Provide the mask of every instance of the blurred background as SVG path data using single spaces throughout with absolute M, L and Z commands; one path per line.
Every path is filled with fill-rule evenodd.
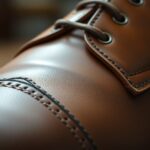
M 80 0 L 0 0 L 0 67 L 9 61 L 17 52 L 22 44 L 29 40 L 48 27 L 53 24 L 55 20 L 62 17 L 70 11 Z

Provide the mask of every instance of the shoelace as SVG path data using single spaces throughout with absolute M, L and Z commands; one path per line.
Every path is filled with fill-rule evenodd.
M 111 15 L 113 21 L 114 21 L 118 24 L 124 25 L 124 24 L 128 23 L 128 18 L 125 14 L 121 13 L 119 9 L 113 4 L 110 1 L 112 0 L 83 0 L 77 5 L 76 9 L 77 11 L 83 9 L 87 7 L 93 7 L 97 6 L 102 7 L 105 11 Z M 97 38 L 103 43 L 107 44 L 111 42 L 112 40 L 110 39 L 112 39 L 109 33 L 107 33 L 97 28 L 87 24 L 81 23 L 83 22 L 78 22 L 68 21 L 64 19 L 60 19 L 56 21 L 55 26 L 56 30 L 58 28 L 66 28 L 71 27 L 73 29 L 78 29 L 83 30 L 87 32 Z M 137 6 L 142 5 L 144 2 L 144 0 L 127 0 L 132 4 L 133 4 Z

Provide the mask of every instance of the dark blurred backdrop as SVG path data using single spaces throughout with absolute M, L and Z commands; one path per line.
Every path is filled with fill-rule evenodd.
M 72 9 L 80 0 L 0 0 L 0 66 L 1 66 L 7 62 L 14 54 L 18 49 L 20 45 L 30 39 L 49 26 L 58 18 L 62 17 Z

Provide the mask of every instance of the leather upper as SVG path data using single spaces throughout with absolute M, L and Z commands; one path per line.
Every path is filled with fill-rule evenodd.
M 112 70 L 129 90 L 134 94 L 139 94 L 150 88 L 150 69 L 149 36 L 148 32 L 150 24 L 150 17 L 149 12 L 150 6 L 149 1 L 145 1 L 141 6 L 135 6 L 130 3 L 126 0 L 121 1 L 115 0 L 110 1 L 118 8 L 120 8 L 120 12 L 126 15 L 128 19 L 128 23 L 124 25 L 120 25 L 113 21 L 112 17 L 102 8 L 95 10 L 88 8 L 81 10 L 76 11 L 76 10 L 72 11 L 71 14 L 64 18 L 68 20 L 75 21 L 80 21 L 89 20 L 88 24 L 94 26 L 103 31 L 109 33 L 112 37 L 112 43 L 108 44 L 103 44 L 98 40 L 91 36 L 87 32 L 85 35 L 85 40 L 88 46 L 90 51 L 91 51 Z M 56 37 L 56 38 L 61 34 L 65 32 L 64 30 L 60 31 L 61 30 L 56 30 L 52 27 L 47 30 L 25 45 L 22 50 L 24 50 L 30 47 L 45 41 L 50 40 Z
M 83 124 L 79 131 L 84 130 L 94 142 L 97 147 L 88 147 L 90 142 L 86 144 L 86 150 L 135 150 L 150 150 L 150 121 L 149 117 L 150 111 L 149 69 L 149 58 L 148 46 L 149 42 L 144 42 L 149 39 L 148 29 L 144 31 L 143 25 L 135 23 L 142 19 L 143 24 L 148 27 L 149 19 L 147 20 L 150 3 L 146 0 L 143 6 L 136 7 L 131 5 L 128 1 L 124 0 L 120 1 L 112 0 L 116 5 L 119 8 L 129 16 L 129 24 L 122 26 L 116 24 L 112 20 L 105 12 L 102 8 L 95 10 L 88 8 L 78 11 L 73 11 L 65 18 L 91 23 L 91 20 L 101 11 L 100 15 L 97 20 L 93 25 L 101 29 L 103 28 L 113 36 L 113 43 L 106 46 L 101 44 L 95 38 L 88 34 L 80 31 L 56 30 L 52 27 L 44 32 L 24 46 L 21 52 L 9 63 L 0 69 L 0 78 L 3 79 L 0 85 L 0 93 L 1 97 L 0 102 L 0 131 L 4 135 L 0 137 L 0 143 L 1 149 L 9 150 L 11 149 L 20 150 L 24 150 L 23 147 L 18 147 L 16 143 L 20 143 L 21 139 L 25 149 L 31 150 L 35 149 L 39 150 L 44 149 L 63 149 L 67 150 L 74 149 L 82 149 L 82 142 L 77 140 L 80 145 L 75 141 L 76 137 L 71 135 L 68 127 L 64 124 L 50 111 L 44 105 L 39 102 L 35 103 L 33 102 L 39 94 L 40 87 L 41 87 L 48 93 L 53 95 L 59 102 L 61 109 L 64 106 L 72 114 L 80 121 L 76 124 Z M 18 87 L 13 80 L 11 88 L 5 80 L 11 80 L 12 77 L 30 78 L 40 86 L 36 87 L 38 92 L 32 97 L 28 95 L 32 94 L 30 89 L 21 90 L 24 83 L 21 83 L 21 87 Z M 133 84 L 140 84 L 147 80 L 149 81 L 141 88 L 133 86 Z M 8 135 L 8 128 L 12 137 L 16 137 L 12 141 Z M 83 135 L 78 131 L 77 139 Z M 32 131 L 30 134 L 25 134 L 25 130 Z M 91 41 L 96 44 L 96 48 L 91 45 Z M 130 37 L 135 39 L 139 42 L 129 40 Z M 12 118 L 8 115 L 10 108 Z M 133 17 L 138 14 L 144 17 Z M 24 126 L 24 122 L 27 122 L 28 126 Z M 36 136 L 41 134 L 41 139 Z M 33 110 L 33 117 L 30 116 Z M 129 81 L 125 76 L 128 75 Z M 4 107 L 5 101 L 8 102 Z M 7 106 L 9 109 L 3 109 Z M 118 69 L 123 67 L 123 70 Z M 136 72 L 136 75 L 131 73 Z M 52 100 L 50 97 L 48 101 Z M 129 90 L 133 93 L 132 95 Z M 101 51 L 96 50 L 101 49 Z
M 117 74 L 118 77 L 122 80 L 124 84 L 131 92 L 135 94 L 139 94 L 150 88 L 150 54 L 149 50 L 150 44 L 149 40 L 150 38 L 149 33 L 148 35 L 150 24 L 150 12 L 149 14 L 150 6 L 150 1 L 145 1 L 141 6 L 137 6 L 131 5 L 128 1 L 122 0 L 124 1 L 111 0 L 111 3 L 115 4 L 116 8 L 120 8 L 121 13 L 125 14 L 128 18 L 128 23 L 124 25 L 120 25 L 115 22 L 110 15 L 103 10 L 98 10 L 95 15 L 90 21 L 90 24 L 107 32 L 112 36 L 112 43 L 108 44 L 103 44 L 89 35 L 86 36 L 87 42 L 91 49 L 98 57 L 101 60 L 113 71 Z
M 1 96 L 0 103 L 0 129 L 1 133 L 0 140 L 0 149 L 3 150 L 8 150 L 15 149 L 19 150 L 36 149 L 40 150 L 45 149 L 43 150 L 52 149 L 59 149 L 62 147 L 65 149 L 71 149 L 75 150 L 80 149 L 80 148 L 73 137 L 55 116 L 46 109 L 31 97 L 23 92 L 19 92 L 16 90 L 8 88 L 0 87 L 0 92 Z M 57 141 L 59 141 L 59 144 L 57 144 Z M 69 141 L 70 145 L 69 147 L 68 143 Z

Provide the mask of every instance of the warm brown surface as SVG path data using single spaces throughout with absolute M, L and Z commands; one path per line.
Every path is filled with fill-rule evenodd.
M 149 53 L 150 41 L 150 32 L 149 28 L 150 24 L 150 1 L 144 0 L 144 5 L 138 7 L 130 4 L 128 0 L 113 0 L 104 2 L 100 1 L 89 0 L 87 3 L 91 2 L 91 7 L 83 7 L 83 9 L 75 10 L 65 18 L 64 26 L 58 29 L 54 27 L 46 30 L 27 45 L 23 52 L 10 63 L 4 67 L 0 69 L 0 150 L 84 150 L 150 150 L 150 90 L 145 88 L 150 88 L 150 57 Z M 112 37 L 112 42 L 108 44 L 101 44 L 102 40 L 90 34 L 91 32 L 96 30 L 110 33 Z M 112 21 L 114 14 L 120 15 L 120 11 L 126 13 L 129 18 L 129 22 L 125 25 L 119 25 Z M 86 30 L 86 32 L 76 31 L 69 31 L 75 27 Z M 130 92 L 133 88 L 133 92 L 142 92 L 135 96 Z M 120 10 L 117 14 L 116 7 Z M 111 15 L 109 10 L 112 10 L 112 16 Z M 91 29 L 88 33 L 86 29 Z M 102 3 L 98 5 L 94 3 Z
M 22 43 L 24 42 L 19 42 L 11 43 L 7 42 L 9 43 L 0 43 L 0 67 L 7 63 L 10 59 L 11 61 L 11 59 L 19 49 L 19 48 L 21 44 Z

